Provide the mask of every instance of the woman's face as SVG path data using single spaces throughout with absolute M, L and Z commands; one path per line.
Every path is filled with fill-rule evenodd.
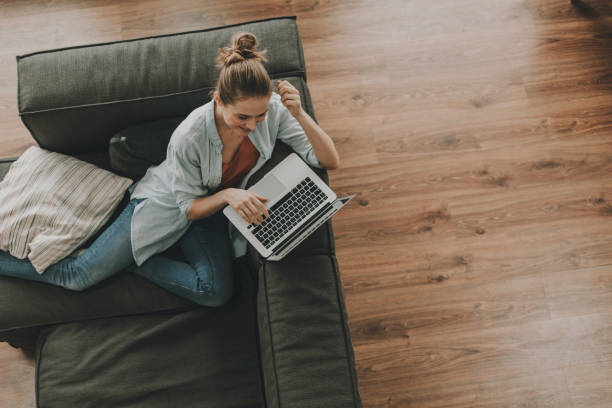
M 265 119 L 269 103 L 270 97 L 254 97 L 242 99 L 237 101 L 233 104 L 229 105 L 223 105 L 219 98 L 215 96 L 215 100 L 220 108 L 219 110 L 222 115 L 225 125 L 235 132 L 244 136 L 248 135 L 255 129 L 257 124 Z

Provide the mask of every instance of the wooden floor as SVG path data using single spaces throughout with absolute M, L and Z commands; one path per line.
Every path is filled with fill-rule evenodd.
M 34 143 L 17 116 L 15 55 L 37 50 L 197 29 L 280 15 L 296 14 L 304 45 L 310 89 L 319 122 L 336 141 L 342 160 L 341 169 L 330 173 L 332 187 L 340 194 L 356 193 L 358 198 L 333 221 L 364 407 L 612 407 L 612 4 L 607 0 L 587 0 L 573 5 L 569 0 L 443 0 L 335 1 L 331 0 L 223 1 L 0 1 L 0 156 L 16 156 Z M 4 344 L 0 348 L 2 371 L 0 407 L 33 407 L 33 362 Z

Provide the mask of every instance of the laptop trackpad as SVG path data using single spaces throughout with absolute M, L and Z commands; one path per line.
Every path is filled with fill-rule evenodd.
M 271 201 L 282 194 L 286 189 L 286 188 L 280 180 L 272 174 L 267 174 L 264 178 L 253 187 L 253 190 L 259 194 L 267 198 Z

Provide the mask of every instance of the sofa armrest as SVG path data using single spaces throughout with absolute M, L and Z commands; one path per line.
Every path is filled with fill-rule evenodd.
M 287 407 L 297 408 L 302 407 L 361 407 L 352 346 L 336 258 L 332 255 L 314 255 L 301 257 L 293 256 L 279 262 L 259 262 L 259 283 L 257 299 L 257 308 L 261 358 L 267 406 L 276 408 Z

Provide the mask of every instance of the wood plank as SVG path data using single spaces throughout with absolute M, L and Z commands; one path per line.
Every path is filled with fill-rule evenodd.
M 0 367 L 2 367 L 2 376 L 0 376 L 0 407 L 33 408 L 36 406 L 35 388 L 35 362 L 33 356 L 25 353 L 21 350 L 15 349 L 5 343 L 0 343 Z
M 542 371 L 536 375 L 525 375 L 508 380 L 476 382 L 469 376 L 444 383 L 439 383 L 435 381 L 420 385 L 406 384 L 406 387 L 396 386 L 396 384 L 384 385 L 378 388 L 370 406 L 377 407 L 460 408 L 536 407 L 548 408 L 573 408 L 572 402 L 566 389 L 566 383 L 563 370 Z
M 602 408 L 609 407 L 612 400 L 612 361 L 606 361 L 597 363 L 578 365 L 565 369 L 569 390 L 574 408 Z

